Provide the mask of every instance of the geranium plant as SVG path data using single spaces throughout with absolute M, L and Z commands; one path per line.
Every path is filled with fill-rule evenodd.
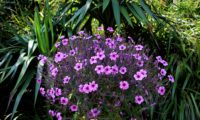
M 61 36 L 60 41 L 55 44 L 57 51 L 54 56 L 48 58 L 48 57 L 41 55 L 39 57 L 40 62 L 46 65 L 46 69 L 45 74 L 43 74 L 42 86 L 40 90 L 41 95 L 45 97 L 50 106 L 49 115 L 59 120 L 63 119 L 80 118 L 93 119 L 97 118 L 102 119 L 120 119 L 122 118 L 127 119 L 140 118 L 143 110 L 148 107 L 156 104 L 160 98 L 165 95 L 167 88 L 166 86 L 175 81 L 172 75 L 167 75 L 165 67 L 169 64 L 159 56 L 155 57 L 149 53 L 147 48 L 143 45 L 134 43 L 131 37 L 128 37 L 129 41 L 127 42 L 124 37 L 118 35 L 114 35 L 110 37 L 106 37 L 99 34 L 89 35 L 82 30 L 78 34 L 68 38 Z M 107 30 L 112 34 L 114 31 L 110 26 Z M 97 30 L 103 30 L 101 27 Z

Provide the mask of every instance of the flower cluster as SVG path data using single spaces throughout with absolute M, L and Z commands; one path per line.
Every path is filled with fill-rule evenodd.
M 106 37 L 99 34 L 89 35 L 83 31 L 79 31 L 77 35 L 72 36 L 68 38 L 61 36 L 59 41 L 55 44 L 57 51 L 52 58 L 41 55 L 37 58 L 44 64 L 46 63 L 46 71 L 42 78 L 44 78 L 40 92 L 42 96 L 45 96 L 50 105 L 49 115 L 59 120 L 70 118 L 74 114 L 80 117 L 84 116 L 88 119 L 95 119 L 104 116 L 110 116 L 110 114 L 120 114 L 118 116 L 122 114 L 122 110 L 131 118 L 135 117 L 135 115 L 129 113 L 139 114 L 135 113 L 133 109 L 138 109 L 142 107 L 147 107 L 157 103 L 158 97 L 164 96 L 167 90 L 167 85 L 174 82 L 174 78 L 172 75 L 168 74 L 165 68 L 169 64 L 160 56 L 154 58 L 142 44 L 130 43 L 125 40 L 125 38 L 119 35 Z M 112 27 L 108 27 L 107 30 L 111 35 L 114 31 Z M 102 31 L 102 26 L 97 30 Z M 131 37 L 126 38 L 133 40 Z

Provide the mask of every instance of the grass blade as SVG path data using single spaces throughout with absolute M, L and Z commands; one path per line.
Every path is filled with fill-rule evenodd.
M 110 0 L 103 0 L 103 6 L 102 13 L 103 13 L 109 4 Z

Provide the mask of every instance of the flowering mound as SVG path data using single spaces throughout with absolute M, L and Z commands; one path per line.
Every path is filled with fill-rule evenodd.
M 88 119 L 96 118 L 100 118 L 104 119 L 109 118 L 115 119 L 124 118 L 137 118 L 141 111 L 141 108 L 143 108 L 156 104 L 159 96 L 165 95 L 166 89 L 166 85 L 170 82 L 174 82 L 174 79 L 172 75 L 168 75 L 164 67 L 169 64 L 158 55 L 154 61 L 152 56 L 148 56 L 147 51 L 143 45 L 126 42 L 124 38 L 118 35 L 111 37 L 104 37 L 98 34 L 92 36 L 88 35 L 81 30 L 78 35 L 66 38 L 62 35 L 60 42 L 56 43 L 57 52 L 52 58 L 48 58 L 42 55 L 39 56 L 39 59 L 43 64 L 46 63 L 46 73 L 43 75 L 44 79 L 42 83 L 43 87 L 40 88 L 41 95 L 45 96 L 50 106 L 49 115 L 59 120 L 64 119 L 76 119 L 84 117 Z M 113 32 L 109 27 L 108 31 Z

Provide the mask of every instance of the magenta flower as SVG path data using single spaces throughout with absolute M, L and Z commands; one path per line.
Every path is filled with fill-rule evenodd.
M 85 91 L 83 89 L 84 85 L 80 84 L 78 88 L 80 93 L 83 93 Z
M 119 58 L 119 54 L 118 56 L 117 52 L 111 52 L 110 55 L 110 59 L 114 61 L 118 60 L 116 59 Z
M 165 93 L 165 87 L 164 86 L 160 86 L 158 89 L 158 93 L 161 95 L 164 95 Z
M 168 64 L 165 60 L 161 60 L 160 63 L 164 64 L 162 65 L 164 66 L 168 66 Z
M 74 67 L 75 70 L 78 71 L 82 69 L 83 68 L 83 64 L 81 63 L 76 63 Z
M 119 46 L 119 50 L 123 51 L 124 50 L 126 49 L 126 46 L 123 44 Z
M 165 74 L 167 73 L 165 69 L 161 69 L 160 72 L 161 75 L 163 76 L 167 75 Z
M 65 36 L 63 35 L 61 36 L 60 37 L 61 40 L 65 38 Z
M 88 117 L 91 118 L 95 118 L 100 114 L 100 110 L 96 109 L 98 108 L 93 108 L 93 110 L 92 108 L 88 114 Z
M 73 41 L 78 37 L 74 35 L 69 38 L 69 39 Z
M 138 61 L 137 64 L 139 67 L 143 67 L 144 63 L 144 61 Z
M 104 73 L 104 66 L 102 65 L 97 65 L 95 68 L 95 72 L 96 70 L 97 74 L 101 74 Z
M 69 83 L 70 79 L 70 77 L 69 76 L 65 76 L 63 80 L 63 84 L 65 84 Z
M 140 54 L 133 54 L 133 57 L 137 60 L 141 60 L 142 58 Z
M 50 116 L 54 117 L 56 115 L 55 111 L 51 110 L 48 111 L 48 112 Z
M 55 92 L 53 88 L 49 89 L 47 91 L 48 96 L 52 98 L 53 100 L 55 97 Z
M 74 112 L 78 111 L 78 106 L 74 104 L 70 106 L 70 109 L 73 113 Z
M 61 52 L 57 52 L 57 53 L 54 58 L 54 61 L 57 63 L 63 60 L 64 54 Z
M 42 87 L 41 86 L 39 90 L 41 95 L 44 96 L 45 94 L 45 89 Z
M 136 52 L 137 51 L 141 51 L 143 48 L 143 46 L 141 45 L 135 45 Z
M 159 63 L 162 59 L 162 57 L 160 56 L 156 56 L 156 59 Z
M 120 89 L 125 90 L 127 90 L 129 87 L 129 83 L 126 81 L 120 81 L 120 84 L 119 85 Z
M 60 99 L 60 103 L 63 105 L 67 105 L 69 101 L 68 98 L 62 97 Z
M 118 36 L 116 40 L 119 42 L 122 42 L 123 40 L 123 38 L 119 36 Z
M 99 31 L 103 31 L 104 29 L 102 25 L 100 28 L 99 26 L 97 30 Z
M 91 92 L 91 86 L 88 84 L 84 84 L 83 88 L 83 92 L 87 94 Z
M 69 55 L 72 56 L 74 56 L 76 53 L 77 52 L 73 49 L 69 51 Z
M 106 75 L 110 75 L 112 72 L 112 70 L 111 66 L 105 66 L 104 71 Z
M 112 74 L 114 74 L 114 75 L 118 73 L 119 70 L 117 65 L 113 65 L 115 66 L 112 66 Z
M 135 96 L 135 103 L 139 104 L 139 105 L 143 103 L 144 102 L 144 98 L 140 95 L 136 95 L 138 96 Z
M 139 72 L 138 71 L 135 75 L 134 73 L 134 77 L 136 81 L 140 81 L 143 80 L 144 76 L 144 75 Z
M 113 31 L 114 33 L 114 29 L 112 27 L 108 27 L 107 30 L 112 33 Z
M 58 43 L 55 43 L 55 47 L 58 48 L 60 46 L 60 42 L 56 42 Z
M 62 39 L 62 45 L 66 46 L 67 44 L 68 46 L 68 39 Z
M 89 83 L 90 88 L 90 92 L 95 91 L 97 91 L 98 87 L 98 84 L 94 81 L 93 81 Z
M 96 56 L 92 56 L 90 59 L 90 64 L 94 64 L 97 63 L 97 57 Z
M 56 96 L 60 96 L 62 93 L 61 89 L 57 88 L 55 88 L 55 94 Z
M 99 60 L 103 60 L 105 57 L 104 51 L 100 51 L 102 52 L 97 52 L 96 55 Z
M 57 120 L 62 120 L 62 117 L 60 112 L 57 112 L 56 115 Z
M 51 71 L 51 75 L 54 77 L 56 77 L 58 72 L 58 68 L 53 68 Z
M 79 31 L 78 34 L 80 35 L 84 35 L 85 34 L 84 31 Z
M 172 75 L 168 75 L 169 82 L 170 80 L 173 84 L 174 82 L 174 77 Z
M 119 71 L 121 74 L 125 74 L 127 72 L 127 68 L 125 67 L 121 67 L 119 70 Z
M 140 73 L 144 76 L 142 77 L 147 77 L 147 71 L 143 69 L 142 69 L 138 72 Z

